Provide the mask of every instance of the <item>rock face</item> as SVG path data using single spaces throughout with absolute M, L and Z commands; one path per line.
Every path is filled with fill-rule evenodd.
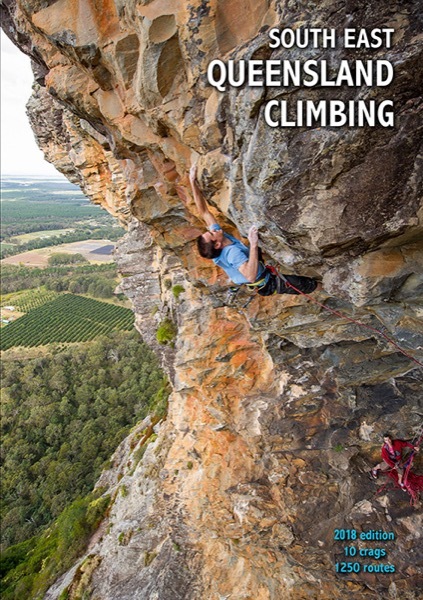
M 422 361 L 422 105 L 422 4 L 417 0 L 313 2 L 261 0 L 177 0 L 127 1 L 6 0 L 1 4 L 4 29 L 33 60 L 36 85 L 27 110 L 45 156 L 92 198 L 129 226 L 116 256 L 124 277 L 120 288 L 133 300 L 137 329 L 162 355 L 173 384 L 167 421 L 155 425 L 157 439 L 135 437 L 115 455 L 115 469 L 101 480 L 117 493 L 108 522 L 92 542 L 85 564 L 62 578 L 46 597 L 55 598 L 70 584 L 70 598 L 83 594 L 104 600 L 250 598 L 254 600 L 376 598 L 418 599 L 421 589 L 418 548 L 421 532 L 421 513 L 400 490 L 385 489 L 380 495 L 365 474 L 378 459 L 381 436 L 388 429 L 397 437 L 413 438 L 421 430 L 421 369 L 410 357 Z M 240 87 L 219 93 L 207 83 L 206 70 L 212 59 L 314 59 L 318 56 L 331 61 L 386 58 L 395 66 L 395 79 L 389 88 L 341 88 L 338 97 L 343 100 L 391 98 L 395 104 L 395 127 L 270 128 L 262 118 L 266 101 L 333 98 L 330 89 Z M 192 242 L 202 229 L 193 201 L 186 198 L 187 170 L 197 160 L 200 185 L 218 220 L 230 231 L 243 236 L 253 222 L 259 227 L 262 249 L 283 271 L 322 277 L 326 292 L 316 295 L 320 305 L 299 297 L 256 298 L 247 306 L 244 291 L 230 307 L 225 303 L 227 280 L 211 263 L 197 256 Z M 270 50 L 268 28 L 272 27 L 395 28 L 393 48 L 355 51 L 337 49 Z M 386 559 L 360 558 L 361 564 L 395 565 L 395 572 L 336 574 L 335 563 L 345 561 L 344 543 L 334 540 L 334 529 L 394 531 L 394 542 L 356 542 L 357 549 L 385 547 Z M 155 331 L 166 321 L 178 325 L 173 345 L 159 346 Z M 367 329 L 325 310 L 325 306 L 369 325 Z M 406 351 L 407 357 L 373 329 L 380 329 Z

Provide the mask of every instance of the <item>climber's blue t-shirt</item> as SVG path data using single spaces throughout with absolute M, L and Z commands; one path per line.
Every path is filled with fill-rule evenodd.
M 242 274 L 239 269 L 249 258 L 249 248 L 242 243 L 241 241 L 227 233 L 223 235 L 232 242 L 230 245 L 224 246 L 219 256 L 213 259 L 213 262 L 224 270 L 230 278 L 235 284 L 243 284 L 250 283 Z M 256 280 L 261 279 L 265 271 L 264 266 L 259 262 L 258 272 Z

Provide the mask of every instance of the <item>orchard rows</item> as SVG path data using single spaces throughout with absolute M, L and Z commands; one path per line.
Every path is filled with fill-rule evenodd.
M 32 347 L 52 343 L 80 342 L 92 340 L 100 335 L 107 334 L 115 330 L 129 330 L 133 328 L 134 315 L 130 309 L 71 294 L 63 294 L 52 301 L 32 310 L 3 329 L 0 349 L 5 350 L 14 346 Z
M 12 305 L 20 312 L 26 313 L 47 303 L 57 298 L 58 294 L 57 292 L 43 288 L 37 288 L 37 289 L 21 292 L 9 294 L 2 299 L 1 306 Z

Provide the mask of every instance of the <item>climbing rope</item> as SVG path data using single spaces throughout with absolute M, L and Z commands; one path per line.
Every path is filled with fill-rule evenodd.
M 407 485 L 408 475 L 409 472 L 411 468 L 412 463 L 413 463 L 416 452 L 413 450 L 408 458 L 405 460 L 404 465 L 407 464 L 406 469 L 403 477 L 403 481 L 404 485 Z M 420 435 L 416 443 L 414 443 L 414 442 L 415 437 L 412 442 L 414 447 L 420 447 L 420 444 L 423 438 L 423 434 L 422 429 L 420 431 Z
M 321 303 L 307 293 L 303 292 L 297 288 L 291 283 L 272 266 L 271 269 L 274 273 L 282 279 L 286 285 L 295 291 L 300 295 L 307 297 L 310 301 L 331 313 L 341 318 L 349 321 L 366 329 L 378 334 L 391 344 L 397 348 L 397 350 L 421 367 L 423 367 L 423 363 L 412 356 L 408 353 L 393 340 L 380 330 L 359 321 L 327 306 Z

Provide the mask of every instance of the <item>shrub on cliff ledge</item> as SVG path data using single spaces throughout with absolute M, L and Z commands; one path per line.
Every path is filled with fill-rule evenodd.
M 185 288 L 181 285 L 177 284 L 178 285 L 173 286 L 172 290 L 173 296 L 174 296 L 177 301 L 182 293 L 185 292 Z
M 173 341 L 176 336 L 177 331 L 176 326 L 173 321 L 172 322 L 169 318 L 165 318 L 160 324 L 158 328 L 156 333 L 156 337 L 157 341 L 161 344 L 167 344 Z

